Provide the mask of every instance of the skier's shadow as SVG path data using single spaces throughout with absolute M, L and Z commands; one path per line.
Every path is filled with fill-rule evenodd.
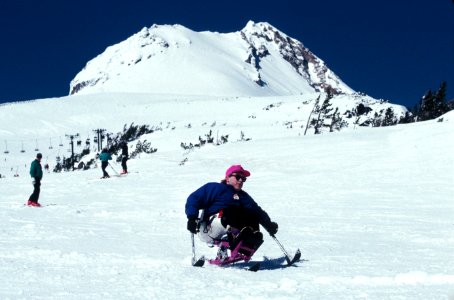
M 270 259 L 270 258 L 264 256 L 260 268 L 262 270 L 270 270 L 283 269 L 289 267 L 288 265 L 287 267 L 287 262 L 285 256 L 284 256 L 277 258 Z M 290 266 L 291 267 L 298 267 L 298 262 L 296 262 L 296 263 Z

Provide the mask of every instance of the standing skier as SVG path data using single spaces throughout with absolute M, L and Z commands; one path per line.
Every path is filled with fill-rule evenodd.
M 272 235 L 276 234 L 278 229 L 278 224 L 272 221 L 267 213 L 255 202 L 251 196 L 242 189 L 244 183 L 250 175 L 250 171 L 243 169 L 242 165 L 233 165 L 226 170 L 225 177 L 220 183 L 211 182 L 204 185 L 192 193 L 188 198 L 186 203 L 185 210 L 188 219 L 187 224 L 187 229 L 194 234 L 198 232 L 200 226 L 199 237 L 202 241 L 213 244 L 227 236 L 231 243 L 230 246 L 231 250 L 238 243 L 235 239 L 242 230 L 246 229 L 251 230 L 254 234 L 258 233 L 259 246 L 263 240 L 262 234 L 259 231 L 259 223 Z M 199 210 L 203 210 L 203 215 L 198 226 L 197 222 L 198 218 Z
M 108 152 L 107 148 L 104 148 L 99 156 L 99 158 L 101 161 L 101 166 L 103 173 L 103 177 L 101 178 L 108 178 L 110 177 L 106 170 L 107 167 L 109 163 L 109 162 L 107 161 L 112 160 L 111 154 Z
M 126 163 L 129 157 L 128 152 L 128 146 L 126 142 L 124 141 L 122 141 L 120 145 L 122 152 L 121 160 L 122 172 L 119 174 L 127 174 L 127 165 Z
M 35 160 L 31 163 L 30 172 L 34 189 L 32 194 L 31 194 L 27 203 L 28 206 L 32 206 L 39 207 L 41 206 L 38 202 L 40 191 L 41 180 L 43 176 L 42 166 L 41 166 L 40 162 L 42 158 L 42 154 L 38 153 Z

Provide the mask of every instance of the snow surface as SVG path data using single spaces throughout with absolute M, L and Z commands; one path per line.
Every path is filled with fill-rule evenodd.
M 0 141 L 8 147 L 9 154 L 0 153 L 0 191 L 0 299 L 365 299 L 454 299 L 454 156 L 454 112 L 446 114 L 443 119 L 384 128 L 351 127 L 340 132 L 318 135 L 303 135 L 309 113 L 313 96 L 256 98 L 223 98 L 136 94 L 98 94 L 49 99 L 0 106 Z M 186 197 L 207 181 L 219 181 L 229 165 L 240 163 L 253 174 L 243 186 L 279 225 L 278 238 L 290 254 L 301 248 L 303 261 L 284 269 L 285 260 L 277 244 L 266 233 L 264 243 L 252 260 L 263 261 L 261 270 L 256 273 L 241 270 L 242 264 L 224 269 L 208 265 L 202 268 L 191 267 L 191 245 L 184 212 Z M 104 128 L 115 133 L 131 122 L 159 126 L 163 129 L 145 136 L 158 151 L 127 162 L 131 173 L 125 177 L 100 180 L 101 168 L 82 171 L 44 174 L 40 201 L 45 207 L 34 208 L 23 206 L 32 190 L 28 169 L 38 147 L 52 168 L 56 156 L 68 155 L 66 134 L 80 133 L 82 141 L 93 138 L 93 129 Z M 180 143 L 198 142 L 210 129 L 215 136 L 229 134 L 229 142 L 218 146 L 208 145 L 193 151 L 182 150 Z M 196 239 L 196 255 L 214 256 L 216 252 Z M 240 141 L 241 131 L 251 141 Z M 113 167 L 119 172 L 120 166 L 112 161 Z M 60 136 L 65 146 L 59 148 Z M 23 143 L 26 153 L 20 153 Z

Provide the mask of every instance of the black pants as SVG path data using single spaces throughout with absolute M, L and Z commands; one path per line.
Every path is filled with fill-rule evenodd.
M 103 176 L 105 177 L 109 177 L 109 175 L 106 171 L 106 169 L 108 165 L 108 161 L 102 161 L 101 166 L 103 172 Z
M 37 179 L 35 181 L 33 193 L 30 196 L 29 201 L 31 201 L 37 203 L 39 198 L 40 192 L 40 181 L 41 180 Z
M 236 228 L 241 230 L 243 228 L 248 226 L 253 228 L 254 231 L 259 230 L 259 220 L 258 215 L 254 212 L 245 208 L 239 206 L 237 207 L 231 206 L 233 207 L 223 208 L 222 213 L 221 224 L 225 227 L 229 225 Z
M 128 159 L 128 157 L 124 156 L 122 158 L 121 165 L 123 170 L 126 171 L 127 171 L 127 167 L 126 162 Z

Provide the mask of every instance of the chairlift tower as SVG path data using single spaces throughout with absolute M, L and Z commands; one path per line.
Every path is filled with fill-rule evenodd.
M 104 138 L 103 132 L 107 131 L 105 130 L 107 129 L 95 129 L 97 130 L 92 130 L 98 135 L 94 138 L 94 142 L 97 142 L 98 144 L 98 151 L 101 151 L 102 147 L 102 141 Z
M 78 132 L 77 134 L 73 135 L 66 135 L 66 137 L 70 139 L 71 151 L 71 161 L 72 169 L 74 172 L 74 138 L 80 137 L 79 136 Z

